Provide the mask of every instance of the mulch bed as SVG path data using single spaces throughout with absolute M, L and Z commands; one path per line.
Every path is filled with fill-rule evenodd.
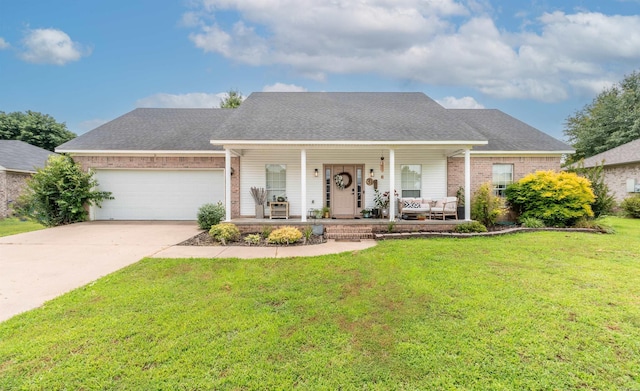
M 315 245 L 325 243 L 326 239 L 321 236 L 312 235 L 308 241 L 304 244 L 304 237 L 300 242 L 289 244 L 268 244 L 264 239 L 258 244 L 249 244 L 243 239 L 248 235 L 242 235 L 241 240 L 226 244 L 232 246 L 251 246 L 271 247 L 296 246 Z M 178 244 L 178 246 L 222 246 L 222 244 L 216 241 L 209 235 L 207 231 L 205 231 L 197 235 Z
M 524 228 L 511 225 L 498 225 L 489 229 L 489 232 L 481 233 L 472 233 L 438 232 L 427 231 L 415 232 L 391 233 L 378 233 L 373 236 L 377 240 L 414 238 L 419 237 L 425 238 L 434 237 L 447 237 L 466 238 L 478 236 L 494 236 L 524 232 L 549 231 L 574 232 L 602 233 L 602 231 L 594 229 L 580 228 Z M 258 244 L 249 244 L 243 239 L 249 234 L 244 234 L 239 241 L 228 243 L 228 246 L 278 247 L 285 246 L 296 246 L 315 245 L 328 242 L 323 236 L 312 235 L 309 240 L 305 244 L 304 239 L 296 243 L 288 244 L 273 244 L 267 243 L 264 239 Z M 222 244 L 216 241 L 209 235 L 207 231 L 204 231 L 176 245 L 181 246 L 222 246 Z

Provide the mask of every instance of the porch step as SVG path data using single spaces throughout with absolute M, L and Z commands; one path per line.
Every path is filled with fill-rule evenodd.
M 374 237 L 371 226 L 347 226 L 341 225 L 339 226 L 326 226 L 325 235 L 325 239 L 371 239 Z

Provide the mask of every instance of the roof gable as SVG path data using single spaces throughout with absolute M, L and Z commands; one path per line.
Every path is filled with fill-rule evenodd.
M 259 92 L 252 93 L 218 130 L 212 142 L 233 140 L 240 141 L 308 141 L 316 142 L 327 141 L 468 141 L 483 142 L 487 139 L 466 123 L 458 119 L 437 103 L 422 93 L 385 93 L 331 92 Z
M 55 153 L 32 145 L 22 141 L 16 140 L 0 140 L 0 168 L 12 171 L 20 171 L 35 172 L 36 170 L 45 166 L 49 156 L 56 155 Z

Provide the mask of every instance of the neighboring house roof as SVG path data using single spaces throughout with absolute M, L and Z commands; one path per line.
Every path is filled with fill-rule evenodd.
M 16 140 L 0 140 L 0 170 L 34 172 L 38 169 L 45 166 L 49 156 L 56 155 L 55 153 L 32 145 L 22 141 Z
M 386 142 L 403 141 L 411 142 L 422 141 L 466 141 L 486 143 L 486 138 L 423 93 L 359 92 L 258 92 L 251 94 L 220 128 L 216 132 L 212 142 L 247 141 L 382 141 Z
M 484 135 L 489 141 L 488 145 L 478 146 L 473 148 L 473 152 L 480 151 L 511 151 L 532 152 L 536 151 L 573 153 L 573 148 L 566 144 L 531 126 L 499 110 L 493 109 L 450 109 L 450 111 L 473 127 L 480 133 Z
M 122 116 L 104 124 L 93 130 L 63 144 L 55 149 L 59 152 L 84 151 L 210 151 L 221 150 L 221 147 L 211 145 L 209 141 L 215 128 L 222 122 L 227 119 L 232 109 L 223 109 L 203 108 L 199 109 L 157 108 L 138 108 Z
M 630 142 L 585 159 L 584 164 L 585 167 L 593 167 L 604 162 L 604 166 L 635 163 L 640 162 L 640 139 L 638 139 Z

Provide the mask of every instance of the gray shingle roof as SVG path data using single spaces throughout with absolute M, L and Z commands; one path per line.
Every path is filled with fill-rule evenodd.
M 49 157 L 55 153 L 29 144 L 22 141 L 14 140 L 0 140 L 0 167 L 9 170 L 24 171 L 35 172 L 37 168 L 44 167 Z
M 293 93 L 277 92 L 253 92 L 218 130 L 216 134 L 216 140 L 308 141 L 486 141 L 485 137 L 477 132 L 470 126 L 456 117 L 423 93 L 402 93 L 316 92 Z
M 56 151 L 91 150 L 164 151 L 196 151 L 221 150 L 221 147 L 211 145 L 209 141 L 212 137 L 215 128 L 229 116 L 231 109 L 138 108 L 95 129 L 57 147 Z
M 601 164 L 604 159 L 604 166 L 613 165 L 635 163 L 640 162 L 640 139 L 635 140 L 591 157 L 584 160 L 584 167 L 592 167 L 597 164 Z
M 472 126 L 480 133 L 484 135 L 490 142 L 486 145 L 478 146 L 473 148 L 473 151 L 547 151 L 552 152 L 573 151 L 572 147 L 525 123 L 499 110 L 493 109 L 450 109 L 451 112 Z
M 272 93 L 252 93 L 238 109 L 190 109 L 144 108 L 136 109 L 58 147 L 57 151 L 198 151 L 221 150 L 221 146 L 212 146 L 209 141 L 300 141 L 304 142 L 341 141 L 380 141 L 385 142 L 442 141 L 489 142 L 489 145 L 475 146 L 473 151 L 535 151 L 562 152 L 572 150 L 568 145 L 498 110 L 481 110 L 445 109 L 423 93 L 356 93 L 336 92 Z

